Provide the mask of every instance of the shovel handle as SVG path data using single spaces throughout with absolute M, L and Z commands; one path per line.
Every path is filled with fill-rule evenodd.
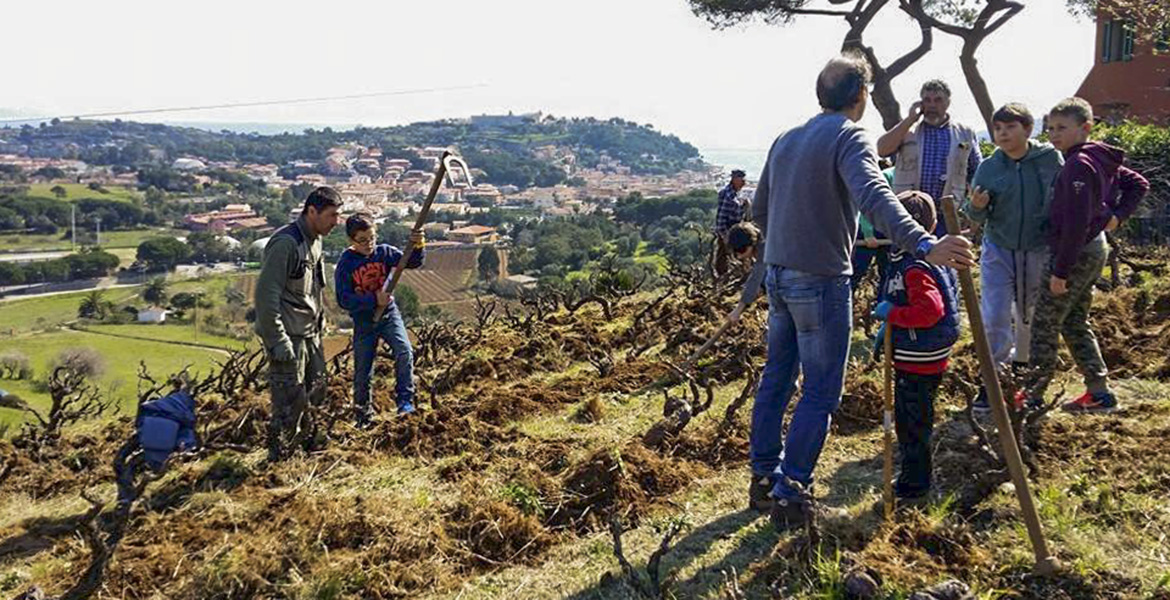
M 883 449 L 884 453 L 883 470 L 883 484 L 884 515 L 887 520 L 892 520 L 895 504 L 895 500 L 893 488 L 893 459 L 894 407 L 893 362 L 892 327 L 888 322 L 884 328 L 883 355 L 884 389 L 883 416 Z
M 1016 440 L 983 324 L 980 303 L 972 272 L 968 269 L 960 269 L 958 273 L 962 295 L 968 317 L 979 362 L 982 381 L 987 391 L 988 400 L 994 417 L 1002 450 L 1015 490 L 1035 556 L 1035 571 L 1040 574 L 1049 574 L 1059 566 L 1055 558 L 1050 554 L 1024 470 L 1019 448 Z M 948 231 L 961 231 L 954 197 L 947 195 L 941 201 Z
M 412 229 L 412 235 L 421 232 L 427 221 L 433 203 L 444 180 L 453 171 L 452 167 L 457 167 L 463 170 L 470 186 L 472 182 L 470 171 L 465 161 L 460 157 L 448 151 L 444 151 L 439 161 L 431 187 Z M 408 243 L 406 251 L 395 267 L 392 276 L 384 282 L 382 290 L 386 293 L 392 293 L 398 284 L 407 265 L 417 250 L 412 244 Z M 389 305 L 376 308 L 374 316 L 375 324 L 380 321 Z

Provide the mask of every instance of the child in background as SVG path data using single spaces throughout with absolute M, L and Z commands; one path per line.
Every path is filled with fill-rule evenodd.
M 983 224 L 983 239 L 980 257 L 981 307 L 986 334 L 996 366 L 1011 363 L 1015 372 L 1021 372 L 1030 360 L 1030 326 L 1050 257 L 1048 243 L 1049 209 L 1052 185 L 1064 162 L 1062 156 L 1053 146 L 1029 139 L 1035 119 L 1023 104 L 1011 103 L 1000 108 L 993 115 L 994 142 L 998 148 L 994 154 L 980 164 L 975 175 L 973 191 L 963 209 L 974 222 Z M 990 411 L 985 389 L 982 385 L 972 408 L 979 413 Z
M 1089 141 L 1093 123 L 1092 107 L 1081 98 L 1069 98 L 1057 104 L 1048 115 L 1047 127 L 1051 143 L 1064 154 L 1065 163 L 1056 181 L 1049 216 L 1050 223 L 1049 244 L 1052 255 L 1048 271 L 1033 318 L 1029 369 L 1016 403 L 1025 402 L 1034 406 L 1040 404 L 1055 371 L 1059 336 L 1063 336 L 1084 379 L 1087 392 L 1062 406 L 1068 412 L 1108 412 L 1116 409 L 1118 402 L 1108 386 L 1107 369 L 1089 322 L 1093 286 L 1100 277 L 1107 260 L 1108 246 L 1105 235 L 1134 213 L 1149 187 L 1147 179 L 1124 166 L 1124 151 L 1105 144 Z

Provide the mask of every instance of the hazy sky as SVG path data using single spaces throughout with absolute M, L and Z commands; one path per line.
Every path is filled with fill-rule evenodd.
M 138 120 L 281 122 L 383 125 L 484 113 L 543 110 L 559 116 L 621 117 L 653 125 L 704 148 L 765 148 L 777 133 L 815 113 L 814 76 L 839 47 L 845 28 L 840 18 L 806 17 L 787 27 L 758 23 L 719 32 L 691 13 L 685 0 L 485 0 L 335 2 L 204 0 L 183 3 L 128 0 L 109 2 L 43 0 L 5 3 L 5 59 L 0 115 L 33 116 L 364 93 L 486 83 L 486 87 L 456 92 L 287 106 L 152 115 Z M 1026 0 L 1027 8 L 982 47 L 979 60 L 995 102 L 1024 101 L 1038 112 L 1076 91 L 1093 61 L 1093 26 L 1066 14 L 1063 0 Z M 894 83 L 905 107 L 925 78 L 946 78 L 956 92 L 953 113 L 975 125 L 979 116 L 961 75 L 955 38 L 936 32 L 934 50 Z M 886 61 L 917 44 L 917 34 L 907 17 L 895 12 L 871 26 L 866 38 Z M 872 107 L 866 121 L 874 129 L 880 124 Z

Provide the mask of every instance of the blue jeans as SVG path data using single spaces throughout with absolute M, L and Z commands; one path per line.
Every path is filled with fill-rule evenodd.
M 753 473 L 774 477 L 774 495 L 796 500 L 798 493 L 783 483 L 785 476 L 806 486 L 811 485 L 813 472 L 827 436 L 832 416 L 840 403 L 849 349 L 852 323 L 851 291 L 848 276 L 819 276 L 769 264 L 766 283 L 770 306 L 767 337 L 767 358 L 753 407 L 750 456 Z M 797 374 L 803 370 L 802 397 L 791 420 L 786 440 L 782 443 L 783 417 L 794 391 Z
M 380 322 L 375 324 L 370 319 L 354 318 L 354 401 L 359 421 L 367 420 L 372 416 L 370 382 L 374 371 L 374 365 L 380 340 L 385 340 L 391 349 L 395 363 L 396 383 L 395 391 L 397 404 L 400 408 L 413 402 L 415 391 L 413 380 L 413 352 L 401 314 L 395 305 L 391 304 Z

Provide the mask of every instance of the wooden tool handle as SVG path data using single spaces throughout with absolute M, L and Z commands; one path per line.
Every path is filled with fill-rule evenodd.
M 893 326 L 887 322 L 884 328 L 883 353 L 884 387 L 883 428 L 884 457 L 883 470 L 883 479 L 884 515 L 887 520 L 892 519 L 895 506 L 895 500 L 893 488 L 893 453 L 894 414 L 893 357 L 892 332 Z
M 1028 484 L 1020 453 L 1009 416 L 985 331 L 973 275 L 969 269 L 958 270 L 961 290 L 980 366 L 981 376 L 996 425 L 1001 446 L 1018 499 L 1036 560 L 1035 571 L 1041 574 L 1052 573 L 1058 566 L 1056 559 L 1050 555 L 1045 538 Z M 953 196 L 945 196 L 941 201 L 948 231 L 960 231 L 958 214 Z

